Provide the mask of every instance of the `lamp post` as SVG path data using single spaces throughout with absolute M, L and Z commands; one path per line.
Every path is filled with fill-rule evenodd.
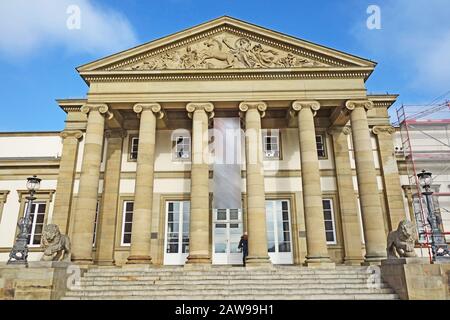
M 427 216 L 427 220 L 431 228 L 431 243 L 433 258 L 435 262 L 437 257 L 449 256 L 449 252 L 447 244 L 445 239 L 439 227 L 440 223 L 438 223 L 437 217 L 435 214 L 433 206 L 432 197 L 433 191 L 431 191 L 432 173 L 422 170 L 418 175 L 420 185 L 425 191 L 420 193 L 424 196 L 428 213 Z
M 23 264 L 28 266 L 28 260 L 27 262 L 28 252 L 28 239 L 30 232 L 30 227 L 32 223 L 31 219 L 30 219 L 32 204 L 35 199 L 34 195 L 39 189 L 41 180 L 35 174 L 34 176 L 27 178 L 27 188 L 29 191 L 30 195 L 26 197 L 27 203 L 27 209 L 23 218 L 20 219 L 18 224 L 19 232 L 15 242 L 11 251 L 9 255 L 9 259 L 7 264 Z

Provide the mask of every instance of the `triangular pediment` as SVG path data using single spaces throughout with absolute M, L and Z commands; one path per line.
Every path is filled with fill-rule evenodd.
M 81 73 L 96 71 L 108 72 L 159 71 L 193 70 L 270 69 L 346 68 L 355 67 L 373 68 L 376 64 L 371 61 L 269 30 L 229 17 L 222 17 L 200 25 L 99 60 L 82 66 L 76 69 Z

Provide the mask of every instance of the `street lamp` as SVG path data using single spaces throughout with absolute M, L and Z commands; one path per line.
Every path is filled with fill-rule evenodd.
M 39 189 L 41 180 L 35 174 L 34 176 L 27 178 L 27 182 L 26 186 L 30 194 L 26 197 L 27 203 L 27 209 L 24 217 L 20 219 L 18 224 L 19 232 L 15 242 L 11 251 L 9 255 L 9 259 L 7 264 L 23 264 L 28 266 L 28 260 L 27 262 L 28 252 L 28 238 L 30 233 L 30 229 L 32 222 L 30 218 L 31 213 L 32 203 L 35 199 L 34 195 Z
M 449 256 L 449 252 L 447 244 L 445 239 L 439 227 L 440 222 L 438 222 L 438 218 L 435 214 L 433 206 L 432 197 L 433 191 L 431 191 L 432 173 L 422 170 L 421 173 L 417 174 L 419 181 L 420 186 L 426 191 L 420 193 L 424 196 L 428 212 L 427 216 L 427 220 L 431 228 L 431 243 L 433 258 L 435 262 L 437 257 Z

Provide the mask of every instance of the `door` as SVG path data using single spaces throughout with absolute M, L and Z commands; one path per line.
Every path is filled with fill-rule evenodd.
M 213 209 L 213 264 L 242 264 L 242 254 L 239 250 L 238 247 L 240 239 L 243 233 L 242 228 L 242 211 L 239 209 Z
M 266 224 L 267 230 L 268 252 L 270 259 L 273 264 L 293 264 L 292 241 L 291 232 L 290 209 L 289 200 L 266 200 Z
M 190 205 L 190 201 L 166 201 L 166 219 L 165 242 L 164 265 L 184 265 L 189 252 L 189 227 Z

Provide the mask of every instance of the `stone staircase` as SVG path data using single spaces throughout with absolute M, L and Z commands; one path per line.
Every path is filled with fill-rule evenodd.
M 68 291 L 63 299 L 68 300 L 126 299 L 209 300 L 242 300 L 258 299 L 262 300 L 301 299 L 317 300 L 322 299 L 399 299 L 398 295 L 382 281 L 374 285 L 370 283 L 372 278 L 365 267 L 338 266 L 334 269 L 315 269 L 296 266 L 277 266 L 269 270 L 257 269 L 249 270 L 242 267 L 234 267 L 214 266 L 208 270 L 189 270 L 182 267 L 163 267 L 127 266 L 125 267 L 100 267 L 89 269 L 77 283 Z

